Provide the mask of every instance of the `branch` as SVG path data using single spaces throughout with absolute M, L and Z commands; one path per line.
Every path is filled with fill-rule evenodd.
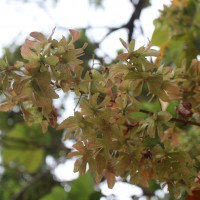
M 27 145 L 30 149 L 31 147 L 34 148 L 40 148 L 44 149 L 48 151 L 51 150 L 55 151 L 57 149 L 61 150 L 65 150 L 66 152 L 67 148 L 63 145 L 56 145 L 56 146 L 41 144 L 43 143 L 38 143 L 37 141 L 33 141 L 17 138 L 6 136 L 2 136 L 4 137 L 0 137 L 0 142 L 2 142 L 2 144 L 10 148 L 20 148 L 24 149 L 23 147 L 11 145 L 7 144 L 10 142 L 11 143 L 17 143 L 21 145 L 26 145 L 25 149 L 26 148 L 27 150 Z
M 172 117 L 170 121 L 173 121 L 181 123 L 184 125 L 191 125 L 200 126 L 200 123 L 188 120 L 178 118 Z M 155 113 L 153 112 L 141 109 L 138 111 L 140 112 L 152 115 Z
M 26 196 L 27 191 L 38 192 L 40 197 L 47 193 L 47 191 L 49 192 L 53 186 L 58 184 L 58 182 L 54 180 L 53 179 L 51 175 L 49 178 L 50 173 L 50 169 L 48 169 L 38 174 L 31 179 L 24 187 L 22 187 L 20 191 L 16 193 L 12 196 L 11 200 L 20 200 L 25 199 L 25 194 L 27 199 L 27 194 Z M 45 184 L 45 188 L 37 188 L 37 186 L 35 186 L 36 188 L 34 189 L 39 189 L 39 191 L 34 191 L 33 187 L 36 183 L 40 181 L 44 181 L 45 179 L 45 182 L 48 181 L 47 184 L 46 186 Z M 37 195 L 38 197 L 38 194 Z
M 123 26 L 121 27 L 126 28 L 127 28 L 129 32 L 128 35 L 128 39 L 129 43 L 131 41 L 134 29 L 134 21 L 140 18 L 140 16 L 142 9 L 146 6 L 147 2 L 147 0 L 139 0 L 138 4 L 136 5 L 132 2 L 133 6 L 135 5 L 135 9 L 130 18 L 128 22 Z

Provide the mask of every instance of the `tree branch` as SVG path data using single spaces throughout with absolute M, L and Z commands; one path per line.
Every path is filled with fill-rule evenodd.
M 172 117 L 170 121 L 173 121 L 181 123 L 184 125 L 191 125 L 200 126 L 200 123 L 188 120 L 178 118 Z M 152 115 L 155 113 L 153 112 L 142 109 L 140 109 L 139 112 L 140 112 Z
M 147 2 L 147 0 L 139 0 L 137 4 L 136 4 L 132 1 L 133 8 L 134 10 L 130 18 L 127 23 L 121 26 L 113 28 L 109 28 L 109 32 L 103 37 L 99 43 L 103 42 L 105 39 L 107 37 L 112 33 L 120 29 L 124 28 L 128 29 L 128 39 L 129 43 L 131 41 L 134 29 L 134 24 L 135 20 L 139 19 L 140 17 L 141 12 L 144 7 L 146 6 Z
M 44 149 L 48 151 L 51 150 L 55 151 L 57 149 L 61 150 L 65 150 L 66 151 L 67 149 L 68 148 L 63 145 L 57 145 L 52 146 L 51 144 L 49 145 L 43 144 L 36 141 L 32 141 L 18 138 L 6 136 L 2 136 L 4 137 L 0 137 L 0 141 L 4 146 L 8 146 L 10 149 L 11 147 L 24 149 L 24 148 L 17 145 L 18 146 L 15 146 L 8 143 L 17 143 L 21 145 L 25 145 L 26 146 L 25 149 L 30 148 L 39 148 Z
M 123 28 L 127 28 L 129 32 L 128 35 L 128 39 L 129 43 L 131 41 L 134 29 L 134 24 L 135 20 L 139 19 L 140 17 L 141 12 L 144 7 L 146 6 L 147 2 L 147 0 L 139 0 L 138 4 L 136 6 L 133 1 L 132 3 L 134 7 L 135 5 L 135 9 L 131 16 L 129 20 L 126 24 L 121 27 Z
M 27 191 L 29 192 L 37 192 L 39 193 L 39 197 L 41 197 L 49 192 L 53 186 L 60 184 L 57 181 L 53 180 L 52 175 L 50 173 L 50 169 L 48 169 L 38 174 L 31 179 L 25 186 L 21 188 L 21 190 L 13 195 L 11 200 L 23 200 L 27 199 Z M 34 191 L 33 186 L 36 185 L 35 188 L 36 189 L 37 189 L 37 184 L 40 180 L 41 181 L 44 183 L 46 182 L 46 186 L 45 184 L 43 188 L 38 188 L 40 190 L 36 191 L 36 190 Z M 41 187 L 40 184 L 38 187 Z M 28 194 L 31 195 L 31 194 L 32 193 Z M 37 195 L 38 197 L 38 194 Z

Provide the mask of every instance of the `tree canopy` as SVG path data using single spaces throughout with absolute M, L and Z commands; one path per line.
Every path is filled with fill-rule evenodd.
M 119 176 L 121 180 L 140 186 L 146 196 L 154 196 L 156 190 L 167 186 L 170 195 L 166 196 L 165 199 L 196 199 L 199 194 L 199 180 L 200 156 L 199 152 L 200 116 L 200 61 L 198 60 L 200 52 L 200 0 L 174 0 L 170 6 L 165 6 L 159 18 L 155 20 L 155 30 L 149 44 L 136 49 L 135 41 L 132 37 L 133 25 L 134 20 L 139 18 L 141 10 L 147 5 L 139 1 L 137 5 L 140 10 L 133 15 L 129 24 L 133 24 L 131 29 L 127 24 L 129 31 L 128 42 L 120 38 L 123 50 L 111 64 L 102 64 L 98 67 L 88 65 L 88 58 L 92 60 L 92 55 L 86 54 L 88 46 L 84 41 L 83 33 L 70 29 L 70 37 L 63 37 L 59 40 L 55 39 L 53 35 L 56 30 L 54 28 L 49 37 L 39 32 L 32 32 L 20 49 L 21 58 L 11 64 L 5 59 L 0 59 L 0 80 L 1 102 L 0 106 L 1 124 L 0 140 L 3 172 L 0 177 L 3 184 L 0 190 L 0 198 L 5 199 L 21 200 L 30 199 L 50 200 L 55 199 L 100 199 L 103 195 L 100 190 L 94 190 L 94 185 L 106 180 L 109 188 L 113 188 Z M 57 164 L 75 157 L 74 172 L 79 172 L 81 178 L 66 184 L 53 177 L 52 173 L 53 167 L 47 164 L 46 159 L 49 155 Z M 54 104 L 54 100 L 59 98 L 60 91 L 66 94 L 73 92 L 77 98 L 74 115 L 67 118 L 58 124 L 57 119 L 62 106 L 57 109 Z M 65 146 L 62 140 L 73 139 L 75 143 L 72 149 Z M 160 51 L 156 50 L 154 46 L 160 47 Z M 88 38 L 86 42 L 92 45 Z M 65 192 L 67 186 L 71 188 Z M 96 46 L 92 46 L 93 51 Z M 104 58 L 99 58 L 101 62 Z

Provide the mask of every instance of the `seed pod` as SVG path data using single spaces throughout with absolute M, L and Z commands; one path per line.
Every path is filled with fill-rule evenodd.
M 191 108 L 192 110 L 192 105 L 188 102 L 182 102 L 182 104 L 181 102 L 177 108 L 177 111 L 181 116 L 186 117 L 191 117 L 192 115 L 193 114 Z

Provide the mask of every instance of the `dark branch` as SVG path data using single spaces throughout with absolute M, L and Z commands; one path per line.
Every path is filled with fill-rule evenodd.
M 130 18 L 127 23 L 121 26 L 113 28 L 109 28 L 109 32 L 105 35 L 99 43 L 100 43 L 107 37 L 112 33 L 120 29 L 124 28 L 128 29 L 128 39 L 129 43 L 131 41 L 134 29 L 134 24 L 135 20 L 139 19 L 141 14 L 142 9 L 146 6 L 147 2 L 147 0 L 139 0 L 137 4 L 135 4 L 132 0 L 133 10 L 134 10 Z
M 141 12 L 144 7 L 146 6 L 147 2 L 147 0 L 139 0 L 138 4 L 136 6 L 133 1 L 132 3 L 134 7 L 135 5 L 135 9 L 127 24 L 124 25 L 123 28 L 127 28 L 129 32 L 128 35 L 128 39 L 129 43 L 131 41 L 134 29 L 134 24 L 135 20 L 139 19 L 140 17 Z

